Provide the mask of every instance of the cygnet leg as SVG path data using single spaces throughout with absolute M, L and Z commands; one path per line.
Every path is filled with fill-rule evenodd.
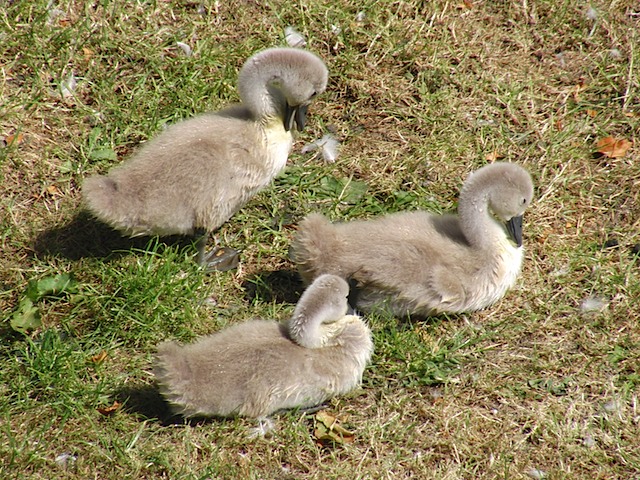
M 227 271 L 238 267 L 239 262 L 239 252 L 229 247 L 215 247 L 211 252 L 206 252 L 206 248 L 209 236 L 208 232 L 199 229 L 196 233 L 197 239 L 196 243 L 197 251 L 197 261 L 200 266 L 205 267 L 207 271 Z

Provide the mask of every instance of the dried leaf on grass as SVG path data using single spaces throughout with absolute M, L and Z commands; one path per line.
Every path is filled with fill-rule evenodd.
M 105 407 L 101 407 L 97 408 L 97 411 L 101 414 L 105 416 L 109 416 L 114 414 L 121 406 L 123 404 L 115 400 L 111 406 Z
M 319 411 L 315 416 L 315 426 L 314 435 L 317 442 L 323 445 L 339 445 L 353 443 L 355 438 L 355 434 L 341 426 L 338 422 L 337 418 L 333 416 L 325 411 Z
M 632 142 L 626 139 L 616 138 L 612 136 L 608 136 L 599 140 L 597 144 L 597 152 L 609 158 L 619 158 L 624 157 L 629 149 L 632 145 Z
M 83 47 L 82 50 L 84 58 L 84 60 L 88 62 L 89 61 L 94 57 L 94 52 L 92 49 L 85 47 Z
M 46 191 L 50 196 L 63 196 L 63 194 L 57 186 L 52 184 L 52 185 L 47 186 Z
M 97 354 L 92 356 L 90 359 L 92 363 L 96 364 L 100 364 L 108 357 L 108 353 L 104 350 L 101 351 L 101 352 Z
M 16 133 L 18 134 L 11 134 L 4 137 L 3 142 L 5 146 L 19 145 L 23 142 L 24 136 L 24 134 L 20 133 Z
M 492 163 L 500 159 L 504 158 L 504 155 L 501 154 L 496 150 L 493 151 L 485 155 L 485 160 L 486 160 L 491 163 Z

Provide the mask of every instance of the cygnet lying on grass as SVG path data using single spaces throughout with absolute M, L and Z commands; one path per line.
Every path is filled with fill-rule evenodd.
M 437 215 L 421 211 L 390 214 L 376 219 L 333 224 L 321 215 L 311 214 L 301 222 L 292 245 L 292 258 L 297 263 L 301 276 L 308 283 L 321 274 L 332 273 L 350 281 L 355 290 L 350 300 L 354 307 L 366 312 L 377 309 L 387 310 L 398 316 L 424 317 L 444 312 L 456 313 L 481 309 L 497 302 L 514 283 L 520 271 L 523 258 L 522 237 L 522 215 L 533 199 L 533 185 L 529 174 L 520 166 L 508 163 L 495 163 L 484 167 L 471 174 L 465 182 L 459 198 L 458 215 Z
M 361 381 L 363 371 L 372 354 L 373 346 L 369 329 L 360 317 L 347 314 L 348 284 L 340 278 L 328 274 L 316 279 L 304 293 L 297 305 L 292 318 L 285 322 L 254 320 L 232 326 L 189 345 L 181 346 L 174 342 L 159 344 L 155 368 L 155 373 L 161 392 L 173 406 L 175 411 L 187 417 L 200 416 L 243 416 L 263 418 L 278 410 L 314 406 L 336 395 L 343 394 L 357 387 Z
M 88 209 L 99 219 L 127 235 L 202 235 L 199 245 L 199 262 L 214 267 L 221 259 L 220 251 L 204 254 L 208 235 L 216 230 L 263 188 L 284 168 L 293 143 L 292 128 L 304 129 L 307 107 L 314 97 L 325 90 L 328 76 L 327 68 L 321 59 L 308 51 L 290 48 L 272 48 L 258 53 L 247 60 L 239 74 L 238 87 L 242 103 L 218 112 L 201 115 L 171 126 L 147 143 L 125 163 L 112 169 L 106 176 L 98 175 L 85 179 L 83 187 L 83 196 Z

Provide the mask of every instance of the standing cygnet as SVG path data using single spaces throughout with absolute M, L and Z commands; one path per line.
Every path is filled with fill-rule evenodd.
M 309 282 L 319 275 L 329 273 L 348 279 L 355 286 L 351 301 L 353 306 L 365 311 L 377 309 L 387 310 L 398 316 L 409 315 L 423 317 L 444 312 L 454 313 L 482 309 L 497 301 L 514 283 L 520 271 L 523 257 L 522 238 L 522 215 L 533 199 L 533 184 L 528 173 L 516 164 L 496 163 L 484 167 L 471 174 L 465 182 L 459 198 L 458 215 L 436 215 L 420 211 L 391 214 L 374 220 L 332 224 L 321 215 L 311 214 L 301 222 L 292 246 L 292 257 L 305 281 Z M 501 223 L 506 221 L 506 230 Z
M 315 406 L 333 396 L 345 393 L 359 385 L 364 369 L 372 354 L 373 346 L 369 329 L 360 317 L 347 314 L 348 284 L 340 278 L 330 275 L 322 275 L 314 281 L 302 296 L 291 319 L 283 324 L 275 321 L 255 320 L 238 324 L 186 346 L 167 341 L 158 346 L 155 373 L 161 391 L 177 412 L 187 416 L 231 416 L 238 415 L 261 418 L 281 409 Z
M 127 235 L 202 235 L 199 245 L 199 263 L 215 265 L 220 253 L 204 254 L 208 234 L 216 230 L 274 178 L 284 168 L 293 143 L 292 130 L 295 124 L 298 130 L 304 129 L 307 107 L 313 98 L 325 90 L 328 77 L 327 68 L 321 59 L 308 51 L 290 48 L 272 48 L 258 53 L 247 60 L 239 74 L 238 87 L 242 103 L 218 112 L 201 115 L 171 126 L 141 148 L 133 157 L 104 176 L 94 176 L 84 180 L 83 195 L 88 209 L 99 219 Z

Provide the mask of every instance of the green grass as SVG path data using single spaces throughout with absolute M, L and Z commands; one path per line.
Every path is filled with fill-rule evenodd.
M 0 478 L 279 478 L 432 478 L 436 479 L 529 478 L 543 470 L 548 479 L 634 478 L 640 469 L 637 401 L 640 393 L 640 260 L 630 252 L 640 241 L 640 137 L 640 17 L 637 2 L 591 2 L 598 20 L 588 19 L 586 3 L 545 0 L 522 2 L 211 2 L 36 2 L 7 2 L 0 11 L 0 305 L 4 320 L 0 327 Z M 336 220 L 364 218 L 401 210 L 451 211 L 465 175 L 496 157 L 524 165 L 534 177 L 538 199 L 525 215 L 526 260 L 519 283 L 503 300 L 486 311 L 417 323 L 378 315 L 368 317 L 377 350 L 360 389 L 329 402 L 327 410 L 356 435 L 352 444 L 322 447 L 314 439 L 314 415 L 293 411 L 277 416 L 273 436 L 249 440 L 250 419 L 185 423 L 172 418 L 154 387 L 151 366 L 155 345 L 166 338 L 186 341 L 254 317 L 283 319 L 291 314 L 302 287 L 286 254 L 297 222 L 312 210 Z M 324 58 L 331 73 L 328 90 L 312 105 L 308 128 L 298 139 L 286 171 L 218 231 L 219 241 L 243 251 L 239 271 L 205 274 L 193 264 L 194 248 L 188 239 L 125 239 L 82 213 L 80 186 L 85 176 L 109 170 L 167 124 L 236 101 L 236 73 L 246 58 L 259 49 L 284 44 L 284 27 L 292 25 L 307 37 L 308 47 Z M 300 152 L 302 146 L 331 130 L 343 143 L 334 165 Z M 609 135 L 630 139 L 635 145 L 622 159 L 594 156 L 596 140 Z M 15 313 L 38 312 L 40 326 L 21 335 L 10 326 Z M 34 285 L 46 286 L 62 273 L 75 281 L 71 289 L 33 291 Z M 604 309 L 584 312 L 580 304 L 592 297 L 604 298 Z M 62 87 L 72 73 L 78 83 L 71 96 L 62 97 Z M 122 405 L 110 416 L 98 412 L 116 402 Z M 190 44 L 194 55 L 185 56 L 177 42 Z M 614 237 L 618 247 L 602 249 Z

